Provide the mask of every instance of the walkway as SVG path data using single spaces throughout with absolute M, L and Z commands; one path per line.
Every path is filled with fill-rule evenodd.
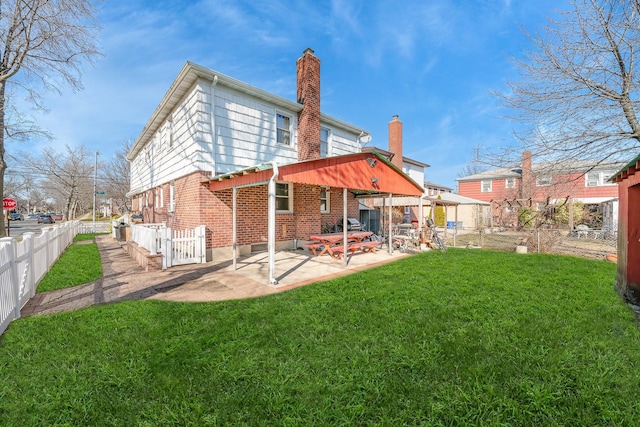
M 97 281 L 79 286 L 36 294 L 21 310 L 22 316 L 75 310 L 95 305 L 129 300 L 152 299 L 195 302 L 216 301 L 257 297 L 277 293 L 308 284 L 340 276 L 395 260 L 405 255 L 397 251 L 390 255 L 382 250 L 372 254 L 357 254 L 350 258 L 349 265 L 344 267 L 342 262 L 327 256 L 311 258 L 306 250 L 276 251 L 276 277 L 278 285 L 268 285 L 268 254 L 260 253 L 238 259 L 237 270 L 233 270 L 231 262 L 177 266 L 163 271 L 146 272 L 124 251 L 123 244 L 108 235 L 98 235 L 96 239 L 101 257 L 103 277 Z

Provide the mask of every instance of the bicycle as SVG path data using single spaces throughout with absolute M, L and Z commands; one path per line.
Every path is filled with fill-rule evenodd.
M 438 233 L 433 220 L 429 219 L 427 221 L 427 225 L 429 229 L 431 236 L 431 246 L 436 248 L 446 253 L 446 246 L 444 240 Z

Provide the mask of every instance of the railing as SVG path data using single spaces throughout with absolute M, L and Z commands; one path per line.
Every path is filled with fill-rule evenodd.
M 205 237 L 206 229 L 204 225 L 199 226 L 192 230 L 173 230 L 165 225 L 167 223 L 158 223 L 156 224 L 147 223 L 143 224 L 131 224 L 130 229 L 130 240 L 136 243 L 140 246 L 148 250 L 151 255 L 162 254 L 162 265 L 163 269 L 176 265 L 185 264 L 202 263 L 206 262 L 206 241 Z
M 57 226 L 44 228 L 40 234 L 30 232 L 23 234 L 21 242 L 10 237 L 0 238 L 0 335 L 6 330 L 10 322 L 20 317 L 20 310 L 35 294 L 37 285 L 40 281 L 82 228 L 81 222 L 73 221 Z

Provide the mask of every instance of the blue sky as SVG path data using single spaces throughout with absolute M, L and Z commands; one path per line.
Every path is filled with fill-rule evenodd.
M 432 165 L 425 170 L 425 179 L 454 188 L 459 171 L 471 160 L 474 147 L 514 144 L 510 125 L 491 90 L 505 90 L 505 81 L 518 78 L 509 56 L 521 56 L 531 45 L 520 29 L 536 30 L 565 1 L 541 0 L 352 0 L 269 0 L 221 0 L 183 1 L 107 0 L 100 7 L 99 19 L 102 25 L 99 44 L 104 56 L 83 73 L 84 90 L 76 93 L 68 89 L 62 94 L 45 95 L 46 114 L 35 114 L 35 119 L 55 136 L 54 146 L 60 150 L 67 144 L 100 151 L 101 161 L 112 157 L 126 139 L 135 139 L 185 62 L 192 61 L 288 99 L 295 100 L 295 61 L 309 46 L 321 60 L 321 111 L 373 133 L 370 145 L 387 148 L 388 122 L 396 113 L 403 122 L 404 156 Z M 43 146 L 43 140 L 30 143 L 30 151 Z M 24 151 L 25 146 L 14 144 L 8 150 Z

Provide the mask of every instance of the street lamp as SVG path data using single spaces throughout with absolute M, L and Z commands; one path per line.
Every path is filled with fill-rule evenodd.
M 94 176 L 93 197 L 93 232 L 95 235 L 96 229 L 96 204 L 97 182 L 97 161 L 99 153 L 100 152 L 96 151 L 95 154 Z

